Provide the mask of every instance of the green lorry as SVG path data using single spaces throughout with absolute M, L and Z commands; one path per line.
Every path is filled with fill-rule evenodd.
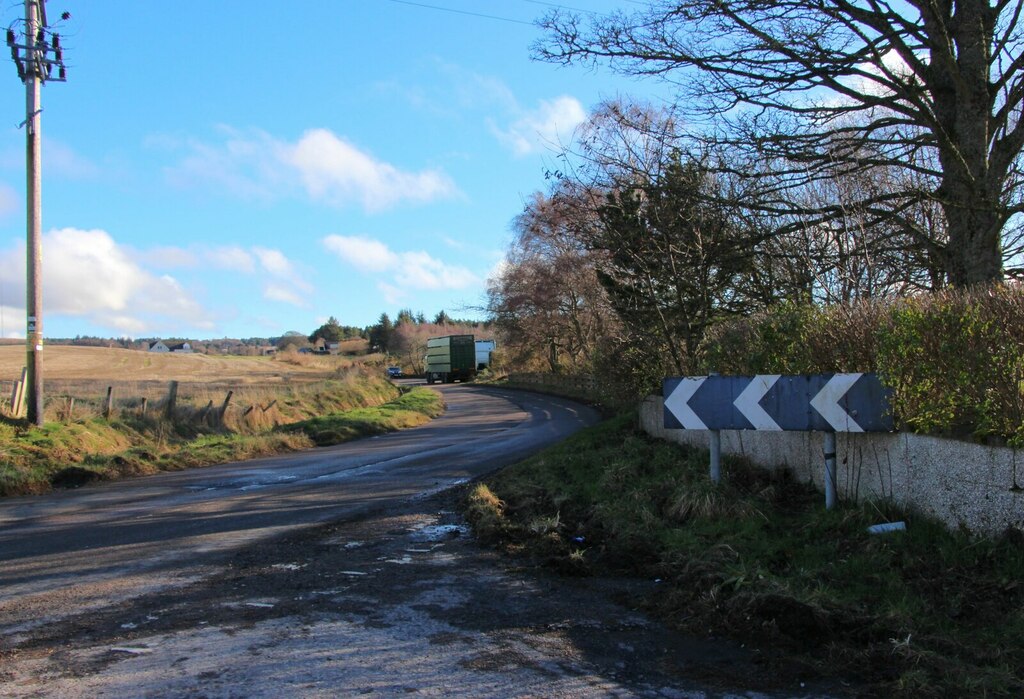
M 436 382 L 447 383 L 458 380 L 464 382 L 472 380 L 475 376 L 477 369 L 475 340 L 473 335 L 453 335 L 428 339 L 425 360 L 426 383 L 431 384 Z

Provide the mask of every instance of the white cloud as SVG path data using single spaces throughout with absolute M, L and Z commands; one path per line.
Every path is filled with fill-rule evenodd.
M 263 271 L 273 278 L 264 284 L 263 291 L 264 298 L 274 301 L 282 302 L 301 307 L 305 307 L 309 305 L 306 299 L 313 290 L 313 286 L 302 276 L 291 261 L 279 250 L 257 247 L 253 247 L 252 252 L 253 256 L 258 260 Z
M 48 232 L 43 238 L 43 284 L 46 313 L 85 317 L 94 323 L 134 335 L 166 326 L 168 320 L 200 329 L 213 327 L 209 315 L 182 285 L 171 276 L 152 274 L 133 259 L 128 249 L 120 245 L 105 231 L 65 228 Z M 5 282 L 5 292 L 24 298 L 24 245 L 0 253 L 0 274 Z
M 288 181 L 281 171 L 282 144 L 264 132 L 256 130 L 244 133 L 225 127 L 220 128 L 225 138 L 222 144 L 212 145 L 189 139 L 177 147 L 172 139 L 150 138 L 149 143 L 166 148 L 186 148 L 191 152 L 177 164 L 165 171 L 169 183 L 182 188 L 200 187 L 214 191 L 224 191 L 238 197 L 263 201 L 272 201 L 288 190 Z
M 328 250 L 335 253 L 344 261 L 363 271 L 370 272 L 383 272 L 398 265 L 398 256 L 389 250 L 387 246 L 379 241 L 363 237 L 332 235 L 324 239 L 323 243 Z
M 459 192 L 453 181 L 440 170 L 407 171 L 375 157 L 326 129 L 308 130 L 298 141 L 291 143 L 277 139 L 262 131 L 241 132 L 224 127 L 225 141 L 214 145 L 191 140 L 185 146 L 191 153 L 165 172 L 171 183 L 181 187 L 214 186 L 240 197 L 264 201 L 273 201 L 283 196 L 296 196 L 303 192 L 311 199 L 337 207 L 359 204 L 368 212 L 380 211 L 404 202 L 423 203 L 457 196 Z M 171 141 L 153 139 L 153 143 L 174 146 Z
M 537 108 L 523 114 L 506 128 L 502 129 L 492 123 L 492 130 L 502 143 L 518 156 L 524 156 L 547 149 L 551 149 L 570 140 L 575 129 L 586 120 L 586 111 L 578 100 L 572 97 L 563 95 L 552 100 L 541 100 Z
M 494 265 L 488 273 L 487 278 L 488 282 L 495 282 L 500 281 L 510 266 L 507 258 L 503 255 Z
M 258 247 L 254 247 L 251 252 L 259 262 L 263 271 L 272 278 L 264 284 L 263 291 L 264 298 L 301 307 L 308 307 L 307 296 L 313 292 L 313 287 L 299 272 L 291 261 L 279 250 Z
M 416 173 L 402 171 L 390 164 L 376 160 L 324 128 L 306 132 L 294 148 L 288 149 L 288 160 L 299 172 L 308 194 L 314 199 L 340 206 L 354 199 L 359 200 L 367 211 L 377 211 L 391 207 L 401 201 L 425 202 L 452 197 L 458 192 L 455 185 L 446 175 L 436 170 L 427 170 Z
M 183 248 L 171 246 L 160 246 L 135 253 L 135 259 L 146 264 L 164 269 L 173 268 L 193 268 L 197 266 L 199 261 L 194 251 Z
M 286 286 L 276 282 L 267 284 L 264 288 L 264 297 L 269 300 L 282 302 L 301 307 L 309 304 L 305 300 L 293 286 Z
M 477 282 L 477 277 L 465 268 L 448 265 L 432 257 L 427 252 L 405 252 L 399 255 L 400 262 L 395 272 L 395 277 L 400 286 L 409 288 L 430 290 L 447 289 L 458 289 L 465 288 Z
M 397 252 L 391 250 L 382 242 L 365 237 L 332 235 L 323 240 L 324 246 L 345 262 L 364 272 L 378 274 L 388 274 L 390 278 L 386 288 L 379 286 L 385 294 L 393 298 L 409 290 L 434 290 L 461 289 L 479 283 L 479 278 L 464 267 L 446 264 L 423 251 Z
M 252 254 L 238 246 L 225 246 L 212 249 L 206 252 L 206 258 L 217 268 L 245 273 L 254 273 L 256 268 Z
M 263 282 L 263 296 L 269 300 L 279 301 L 303 307 L 309 306 L 303 297 L 313 291 L 313 287 L 285 254 L 279 250 L 256 246 L 248 249 L 237 246 L 225 246 L 210 248 L 200 245 L 187 248 L 159 247 L 135 253 L 135 259 L 154 268 L 168 269 L 178 267 L 199 268 L 204 264 L 215 269 L 231 271 L 249 275 L 259 275 Z
M 294 276 L 294 268 L 292 264 L 283 253 L 278 250 L 269 249 L 260 247 L 254 247 L 253 253 L 267 272 L 275 276 L 283 278 L 289 278 Z

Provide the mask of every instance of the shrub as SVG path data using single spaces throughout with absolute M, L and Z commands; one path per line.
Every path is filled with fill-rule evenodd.
M 905 300 L 894 306 L 879 330 L 879 371 L 884 382 L 895 390 L 894 406 L 904 426 L 914 431 L 983 437 L 1001 436 L 1019 444 L 1024 438 L 1024 292 L 1019 287 L 994 287 L 966 292 L 958 291 Z
M 994 436 L 1005 438 L 1015 445 L 1024 444 L 1024 287 L 1009 284 L 907 298 L 823 307 L 782 305 L 752 317 L 721 323 L 710 331 L 701 349 L 702 371 L 736 375 L 779 373 L 783 374 L 878 371 L 884 384 L 893 389 L 893 411 L 899 427 L 917 432 L 983 438 Z

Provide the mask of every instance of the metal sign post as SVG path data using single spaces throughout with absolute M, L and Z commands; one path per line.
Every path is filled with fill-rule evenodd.
M 804 431 L 824 431 L 826 506 L 830 510 L 836 501 L 836 432 L 891 432 L 894 428 L 889 398 L 891 394 L 874 373 L 838 373 L 830 374 L 785 376 L 781 375 L 679 377 L 665 378 L 663 386 L 664 407 L 664 427 L 671 429 L 711 430 L 712 478 L 716 481 L 719 444 L 715 444 L 719 430 Z

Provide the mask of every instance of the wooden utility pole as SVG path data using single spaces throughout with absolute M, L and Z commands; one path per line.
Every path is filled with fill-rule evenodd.
M 43 339 L 41 278 L 42 274 L 41 236 L 42 232 L 41 181 L 41 85 L 48 80 L 64 81 L 66 77 L 58 35 L 51 32 L 46 21 L 45 0 L 25 0 L 24 43 L 19 45 L 14 29 L 7 30 L 7 42 L 17 67 L 19 77 L 26 85 L 26 118 L 22 125 L 26 127 L 27 213 L 26 309 L 27 383 L 26 390 L 29 421 L 39 426 L 43 425 L 43 372 L 42 361 Z M 52 75 L 56 66 L 57 76 Z

